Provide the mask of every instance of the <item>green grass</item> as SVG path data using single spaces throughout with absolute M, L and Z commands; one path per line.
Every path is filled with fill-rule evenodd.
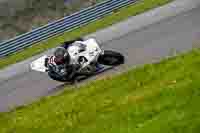
M 131 70 L 115 77 L 110 76 L 98 81 L 94 81 L 78 89 L 72 88 L 54 96 L 50 96 L 42 99 L 40 101 L 28 106 L 18 108 L 8 113 L 0 113 L 0 133 L 27 133 L 31 132 L 36 133 L 100 133 L 180 133 L 199 133 L 200 129 L 200 108 L 199 104 L 200 98 L 200 49 L 194 49 L 193 51 L 177 57 L 168 59 L 156 64 L 148 64 L 142 67 Z
M 87 25 L 74 30 L 70 32 L 66 32 L 63 34 L 59 36 L 51 38 L 47 40 L 34 45 L 31 47 L 29 47 L 22 51 L 8 56 L 2 59 L 0 59 L 0 69 L 5 67 L 11 64 L 13 64 L 28 58 L 32 56 L 43 52 L 50 48 L 52 48 L 57 46 L 63 41 L 73 39 L 80 36 L 83 36 L 96 31 L 99 29 L 107 27 L 113 24 L 126 19 L 131 16 L 144 12 L 151 9 L 165 4 L 173 0 L 142 0 L 136 4 L 123 8 L 110 15 L 106 16 L 103 18 Z

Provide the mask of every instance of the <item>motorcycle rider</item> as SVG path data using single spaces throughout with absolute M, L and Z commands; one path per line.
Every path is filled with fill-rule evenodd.
M 85 45 L 84 45 L 80 42 L 85 41 L 81 38 L 77 38 L 77 39 L 65 42 L 60 46 L 55 49 L 53 58 L 53 62 L 55 62 L 55 65 L 56 63 L 58 69 L 61 68 L 65 68 L 66 72 L 67 70 L 68 79 L 71 80 L 73 79 L 75 74 L 76 74 L 76 72 L 81 66 L 79 62 L 75 58 L 71 57 L 68 51 L 68 49 L 70 46 L 74 46 L 78 47 L 78 51 L 74 51 L 72 52 L 77 52 L 84 51 L 85 49 Z
M 78 52 L 86 50 L 85 49 L 85 45 L 84 45 L 80 42 L 85 41 L 81 38 L 77 38 L 77 39 L 65 42 L 60 46 L 56 48 L 56 50 L 54 52 L 55 59 L 54 60 L 57 65 L 64 64 L 76 64 L 76 63 L 73 59 L 72 61 L 69 53 L 68 50 L 69 47 L 74 46 L 78 47 L 78 51 L 74 51 L 74 52 Z

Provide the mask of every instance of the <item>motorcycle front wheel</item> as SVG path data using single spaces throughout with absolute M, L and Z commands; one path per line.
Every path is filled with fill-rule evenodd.
M 49 70 L 48 74 L 51 79 L 62 82 L 73 82 L 74 78 L 75 80 L 75 75 L 71 76 L 65 75 L 60 75 L 54 72 L 50 71 Z
M 103 54 L 99 56 L 98 61 L 100 64 L 111 66 L 115 66 L 119 65 L 124 64 L 124 60 L 125 60 L 123 55 L 120 53 L 113 51 L 109 50 L 105 50 Z
M 51 72 L 48 72 L 49 77 L 54 80 L 62 82 L 70 81 L 65 77 L 60 76 L 55 73 Z

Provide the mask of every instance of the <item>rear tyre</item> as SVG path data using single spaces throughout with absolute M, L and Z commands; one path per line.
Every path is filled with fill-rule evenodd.
M 108 50 L 106 50 L 105 49 L 104 54 L 100 55 L 98 59 L 98 62 L 101 64 L 111 66 L 115 66 L 119 65 L 124 64 L 124 60 L 125 60 L 123 55 L 117 52 Z

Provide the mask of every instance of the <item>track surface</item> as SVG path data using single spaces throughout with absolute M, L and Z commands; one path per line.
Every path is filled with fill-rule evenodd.
M 105 49 L 114 49 L 123 53 L 126 57 L 126 63 L 123 68 L 127 69 L 131 66 L 157 61 L 166 56 L 171 56 L 174 52 L 172 51 L 180 51 L 182 52 L 190 49 L 193 47 L 200 47 L 193 44 L 199 40 L 200 40 L 200 9 L 199 7 L 190 11 L 179 15 L 175 17 L 169 18 L 158 23 L 153 24 L 145 28 L 136 31 L 132 31 L 127 34 L 113 40 L 108 41 L 104 42 L 103 47 Z M 63 84 L 49 79 L 46 74 L 31 71 L 27 71 L 6 80 L 0 81 L 0 111 L 7 111 L 8 107 L 12 107 L 15 105 L 19 105 L 24 103 L 29 102 L 41 96 L 48 95 L 50 91 Z M 106 36 L 109 38 L 109 35 Z

